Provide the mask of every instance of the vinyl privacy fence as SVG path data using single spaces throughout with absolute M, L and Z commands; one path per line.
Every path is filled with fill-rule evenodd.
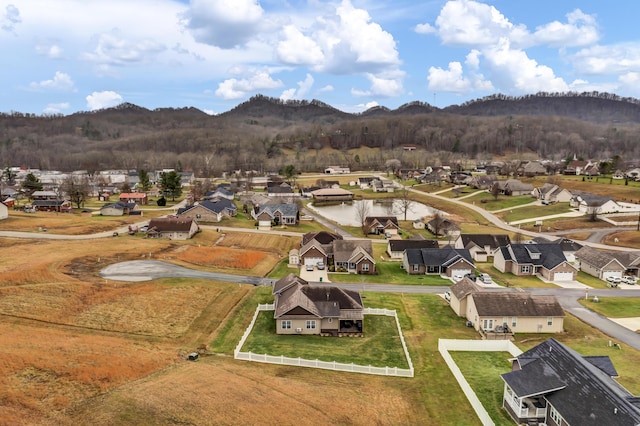
M 400 339 L 409 368 L 405 369 L 396 367 L 379 367 L 359 365 L 353 363 L 349 364 L 332 361 L 311 360 L 300 358 L 294 358 L 282 356 L 276 356 L 265 354 L 255 354 L 251 352 L 242 352 L 241 350 L 246 340 L 251 333 L 260 312 L 265 311 L 273 311 L 275 308 L 273 304 L 260 304 L 257 308 L 250 324 L 245 331 L 234 351 L 234 359 L 266 363 L 294 366 L 306 367 L 340 371 L 389 376 L 408 377 L 414 377 L 414 369 L 400 325 L 395 310 L 391 310 L 375 308 L 365 308 L 362 312 L 366 315 L 381 315 L 394 317 Z

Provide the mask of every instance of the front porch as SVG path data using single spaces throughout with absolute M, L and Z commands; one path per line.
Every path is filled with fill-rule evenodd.
M 544 424 L 546 416 L 547 408 L 546 400 L 542 396 L 530 397 L 518 397 L 505 383 L 505 390 L 503 400 L 503 406 L 514 420 L 517 424 L 535 425 Z
M 346 337 L 363 337 L 363 320 L 340 320 L 339 327 L 338 329 L 321 329 L 321 336 Z

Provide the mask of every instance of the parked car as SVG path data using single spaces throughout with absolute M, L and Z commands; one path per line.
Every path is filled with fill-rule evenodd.
M 306 264 L 306 271 L 312 271 L 314 270 L 314 266 L 311 264 Z
M 451 293 L 450 291 L 446 291 L 444 294 L 444 297 L 449 303 L 451 299 Z
M 627 275 L 628 276 L 623 276 L 621 280 L 622 282 L 623 283 L 631 285 L 635 285 L 637 283 L 637 279 L 635 276 L 631 276 Z
M 617 287 L 622 281 L 621 277 L 612 277 L 610 276 L 606 278 L 607 281 L 609 286 L 612 287 Z
M 484 283 L 488 284 L 492 282 L 492 280 L 489 274 L 485 273 L 481 273 L 483 274 L 480 274 L 480 280 Z
M 457 282 L 463 279 L 463 276 L 458 274 L 457 274 L 453 276 L 453 280 L 456 282 Z
M 321 261 L 317 263 L 316 266 L 318 270 L 324 270 L 325 266 L 323 262 Z

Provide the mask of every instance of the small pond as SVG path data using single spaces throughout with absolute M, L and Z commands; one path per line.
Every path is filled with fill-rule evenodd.
M 360 226 L 360 221 L 358 217 L 359 203 L 366 203 L 368 211 L 367 216 L 395 216 L 400 220 L 404 220 L 403 204 L 403 200 L 387 200 L 383 203 L 372 200 L 358 200 L 351 203 L 346 203 L 337 205 L 319 206 L 308 205 L 310 209 L 317 212 L 328 219 L 332 220 L 343 226 Z M 412 221 L 427 216 L 431 216 L 439 212 L 440 214 L 447 215 L 445 213 L 426 205 L 416 202 L 412 202 L 407 211 L 406 220 Z

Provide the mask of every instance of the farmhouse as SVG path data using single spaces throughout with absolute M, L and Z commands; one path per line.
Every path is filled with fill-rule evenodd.
M 514 421 L 518 424 L 579 425 L 597 424 L 602 425 L 640 425 L 640 408 L 637 397 L 631 394 L 614 380 L 619 375 L 608 356 L 583 356 L 556 340 L 551 338 L 511 360 L 512 364 L 511 371 L 500 375 L 504 382 L 503 406 Z
M 301 278 L 293 274 L 289 274 L 275 283 L 273 287 L 276 327 L 276 334 L 298 334 L 332 336 L 342 336 L 351 335 L 362 336 L 364 315 L 362 298 L 358 292 L 325 285 L 313 286 Z
M 150 238 L 167 238 L 173 240 L 183 240 L 190 239 L 193 235 L 199 231 L 199 227 L 196 221 L 190 218 L 157 218 L 151 219 L 148 226 L 147 237 Z

